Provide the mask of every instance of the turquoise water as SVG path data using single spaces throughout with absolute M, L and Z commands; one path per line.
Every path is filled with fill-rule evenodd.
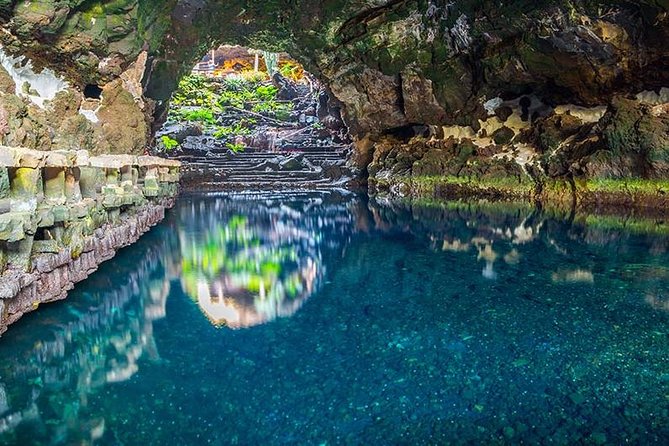
M 526 208 L 461 206 L 423 208 L 369 203 L 363 196 L 322 194 L 184 196 L 163 223 L 105 265 L 63 302 L 42 307 L 18 322 L 0 340 L 0 444 L 242 444 L 667 444 L 669 437 L 669 238 L 661 234 L 666 225 L 644 227 L 609 219 L 554 218 Z

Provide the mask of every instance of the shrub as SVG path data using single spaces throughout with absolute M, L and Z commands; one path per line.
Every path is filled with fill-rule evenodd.
M 277 96 L 278 90 L 275 86 L 271 85 L 262 85 L 257 87 L 255 91 L 256 95 L 259 100 L 267 101 L 272 100 Z
M 179 83 L 178 87 L 172 98 L 172 103 L 177 106 L 200 106 L 210 104 L 215 100 L 215 87 L 207 78 L 197 75 L 187 75 Z
M 182 119 L 189 122 L 202 122 L 206 124 L 214 124 L 216 121 L 213 110 L 206 108 L 198 108 L 200 109 L 188 110 L 182 111 L 180 114 Z
M 166 151 L 171 151 L 177 147 L 179 146 L 179 142 L 169 136 L 165 135 L 163 135 L 160 139 Z
M 243 144 L 239 143 L 232 143 L 228 142 L 227 144 L 226 142 L 226 147 L 234 153 L 240 153 L 244 151 L 245 150 L 245 146 Z

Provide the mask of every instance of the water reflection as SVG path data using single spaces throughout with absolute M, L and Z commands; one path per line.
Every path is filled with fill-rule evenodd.
M 324 250 L 338 250 L 355 230 L 355 215 L 349 207 L 361 205 L 358 199 L 341 205 L 331 195 L 294 194 L 290 197 L 283 196 L 243 194 L 239 195 L 224 195 L 205 201 L 189 200 L 179 208 L 179 237 L 182 261 L 181 285 L 185 293 L 193 299 L 213 324 L 234 329 L 250 327 L 292 315 L 320 288 L 326 269 L 323 259 Z
M 371 203 L 370 208 L 376 227 L 387 232 L 401 230 L 426 241 L 432 250 L 460 254 L 459 261 L 463 262 L 468 257 L 482 263 L 481 276 L 489 280 L 516 279 L 537 274 L 546 275 L 553 284 L 592 284 L 598 279 L 635 285 L 646 290 L 658 282 L 665 286 L 669 281 L 669 270 L 662 265 L 669 260 L 669 224 L 662 219 L 640 219 L 590 215 L 574 216 L 545 214 L 529 206 L 454 203 L 424 207 L 398 203 Z M 653 294 L 646 301 L 659 308 L 663 307 L 663 299 Z
M 89 395 L 111 384 L 126 381 L 139 371 L 139 358 L 157 362 L 160 358 L 153 334 L 153 324 L 166 316 L 166 300 L 170 290 L 170 278 L 178 274 L 178 266 L 169 254 L 176 248 L 176 239 L 156 239 L 149 234 L 135 253 L 140 256 L 131 259 L 128 252 L 121 254 L 117 262 L 108 264 L 88 280 L 83 290 L 74 292 L 66 304 L 46 306 L 9 331 L 2 339 L 0 374 L 0 443 L 34 444 L 90 443 L 105 435 L 105 418 L 91 412 L 88 402 Z M 12 384 L 8 389 L 3 382 Z
M 457 437 L 473 444 L 502 442 L 505 430 L 529 444 L 551 435 L 556 444 L 587 442 L 592 424 L 614 441 L 630 438 L 657 440 L 668 434 L 649 413 L 666 413 L 669 384 L 666 368 L 669 303 L 669 233 L 662 222 L 633 223 L 591 216 L 564 219 L 524 207 L 455 204 L 427 207 L 371 202 L 351 194 L 184 196 L 165 222 L 99 270 L 64 302 L 44 307 L 13 325 L 0 342 L 0 444 L 58 444 L 197 443 L 203 438 L 231 438 L 242 444 L 282 442 L 377 443 L 380 438 L 407 441 L 399 427 L 409 422 L 415 439 L 438 444 Z M 210 323 L 233 330 L 217 330 Z

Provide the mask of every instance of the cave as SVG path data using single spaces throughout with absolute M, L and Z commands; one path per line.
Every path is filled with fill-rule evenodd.
M 85 98 L 90 99 L 101 99 L 102 89 L 101 87 L 95 84 L 87 84 L 84 88 L 83 90 L 83 94 Z
M 358 0 L 14 0 L 0 2 L 0 439 L 2 445 L 63 444 L 529 444 L 545 445 L 669 444 L 669 342 L 669 3 L 665 0 Z
M 233 189 L 322 188 L 361 182 L 361 172 L 349 162 L 354 148 L 348 129 L 341 115 L 341 105 L 313 75 L 287 53 L 277 53 L 236 46 L 222 45 L 209 51 L 180 82 L 177 89 L 171 96 L 165 121 L 157 132 L 154 154 L 183 162 L 181 184 L 185 189 Z

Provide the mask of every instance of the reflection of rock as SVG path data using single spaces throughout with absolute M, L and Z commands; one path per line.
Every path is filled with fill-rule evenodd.
M 106 276 L 95 275 L 89 279 L 89 291 L 79 293 L 64 307 L 46 307 L 28 336 L 10 331 L 3 337 L 2 352 L 3 362 L 0 366 L 0 380 L 13 383 L 10 394 L 0 383 L 0 443 L 27 424 L 37 427 L 33 441 L 41 441 L 41 436 L 85 443 L 102 438 L 105 434 L 105 419 L 95 416 L 87 406 L 88 394 L 109 383 L 121 382 L 131 378 L 139 369 L 140 358 L 159 359 L 153 336 L 153 322 L 165 316 L 165 302 L 170 289 L 170 280 L 175 270 L 173 264 L 179 259 L 165 256 L 178 251 L 168 239 L 151 242 L 144 240 L 140 242 L 142 255 L 137 261 L 127 263 L 126 269 L 117 273 L 126 280 L 119 283 Z M 11 354 L 14 350 L 20 351 L 21 355 Z
M 456 239 L 450 243 L 448 240 L 443 240 L 442 251 L 461 252 L 467 252 L 470 248 L 470 243 L 463 243 L 460 239 Z
M 660 293 L 652 294 L 654 293 L 647 293 L 645 297 L 645 302 L 653 308 L 658 310 L 669 311 L 669 296 L 664 296 Z
M 592 272 L 587 270 L 579 269 L 572 270 L 560 270 L 556 272 L 552 273 L 551 277 L 554 282 L 581 283 L 594 283 L 594 277 Z
M 9 408 L 6 391 L 3 385 L 0 382 L 0 415 L 4 414 Z
M 519 263 L 521 256 L 519 252 L 514 248 L 508 253 L 504 256 L 504 260 L 507 264 L 511 265 L 515 265 Z
M 536 268 L 536 263 L 543 260 L 532 254 L 538 244 L 544 252 L 553 253 L 579 267 L 557 269 L 552 264 L 545 267 L 546 274 L 553 284 L 568 284 L 572 283 L 593 284 L 595 280 L 593 269 L 593 248 L 606 248 L 599 261 L 608 262 L 612 252 L 630 259 L 623 271 L 614 273 L 627 283 L 646 288 L 650 285 L 669 279 L 669 269 L 659 261 L 648 264 L 639 261 L 637 252 L 616 252 L 615 247 L 631 238 L 628 227 L 647 228 L 648 234 L 639 234 L 638 246 L 648 246 L 644 255 L 661 258 L 666 255 L 668 246 L 666 224 L 663 219 L 654 219 L 631 221 L 626 217 L 605 216 L 600 219 L 591 215 L 575 217 L 566 213 L 561 219 L 559 214 L 543 213 L 533 207 L 513 206 L 503 210 L 495 206 L 478 205 L 470 203 L 450 203 L 446 206 L 420 206 L 386 200 L 370 202 L 371 212 L 374 216 L 377 230 L 394 231 L 401 228 L 420 237 L 426 238 L 432 249 L 467 255 L 478 261 L 486 261 L 481 274 L 488 279 L 515 277 L 527 261 L 532 263 L 531 268 Z M 665 308 L 661 293 L 656 296 L 647 298 L 647 303 L 656 308 Z M 471 247 L 475 247 L 475 257 L 468 253 Z M 501 258 L 505 264 L 495 263 Z

